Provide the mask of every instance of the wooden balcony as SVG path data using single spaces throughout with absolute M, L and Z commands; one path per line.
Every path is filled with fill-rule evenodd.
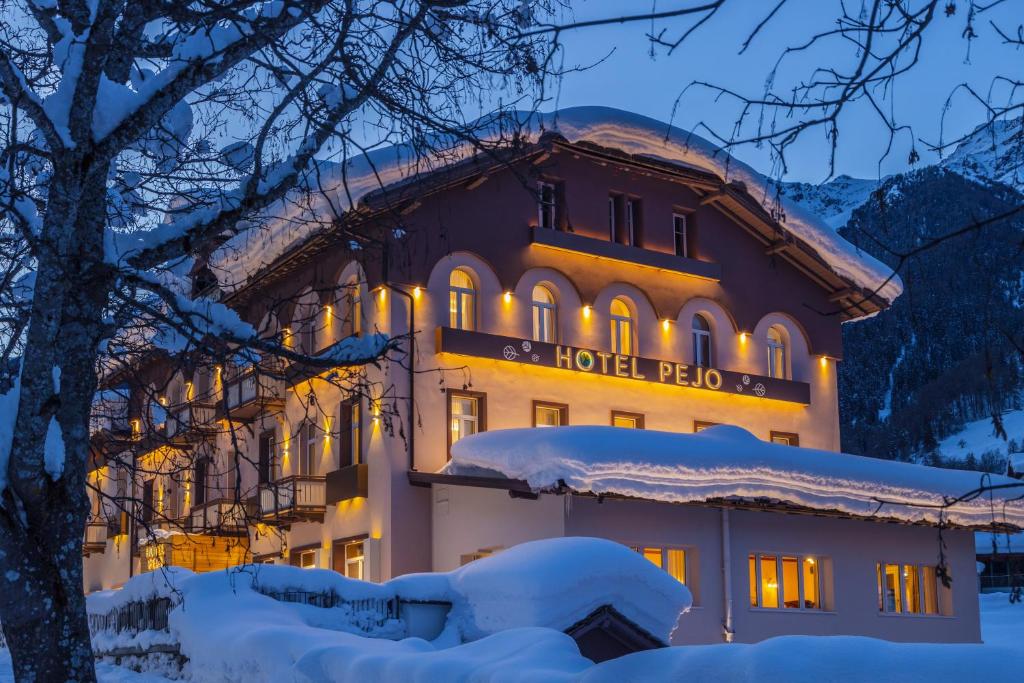
M 259 510 L 261 519 L 265 522 L 287 524 L 303 521 L 323 521 L 326 505 L 326 482 L 324 476 L 297 475 L 281 479 L 272 483 L 260 485 L 259 494 Z
M 190 532 L 214 535 L 239 535 L 247 533 L 247 509 L 244 502 L 238 502 L 232 499 L 217 499 L 206 503 L 192 506 L 186 524 Z
M 102 553 L 105 551 L 108 528 L 107 522 L 103 521 L 91 521 L 86 524 L 83 545 L 83 555 L 88 556 L 94 553 Z
M 339 468 L 326 474 L 326 499 L 329 504 L 333 504 L 359 497 L 364 498 L 368 497 L 368 465 L 363 463 Z
M 268 412 L 282 411 L 284 408 L 285 386 L 283 378 L 277 378 L 255 369 L 225 381 L 224 387 L 226 411 L 223 403 L 219 402 L 217 407 L 218 417 L 243 422 L 252 421 L 261 414 Z
M 197 402 L 191 402 L 172 407 L 168 410 L 165 428 L 165 435 L 167 440 L 173 443 L 186 443 L 200 441 L 217 431 L 213 405 Z

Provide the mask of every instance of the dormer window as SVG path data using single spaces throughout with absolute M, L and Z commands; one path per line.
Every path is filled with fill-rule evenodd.
M 711 367 L 712 343 L 711 327 L 707 319 L 702 314 L 697 314 L 693 316 L 692 325 L 693 359 L 694 365 L 701 367 Z

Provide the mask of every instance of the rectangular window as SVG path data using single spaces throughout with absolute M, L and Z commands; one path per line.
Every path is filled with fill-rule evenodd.
M 613 195 L 608 197 L 608 218 L 609 240 L 616 243 L 619 239 L 617 228 L 617 218 L 619 198 Z
M 748 564 L 751 607 L 770 609 L 821 609 L 821 595 L 820 562 L 817 558 L 805 556 L 765 554 L 755 553 L 748 556 Z
M 258 484 L 264 484 L 269 483 L 272 479 L 274 451 L 275 449 L 275 433 L 272 431 L 267 431 L 260 434 L 258 448 Z
M 611 425 L 617 427 L 635 429 L 644 429 L 644 421 L 645 417 L 644 414 L 612 410 L 611 413 Z
M 349 398 L 340 403 L 338 436 L 339 440 L 339 468 L 362 463 L 361 447 L 362 405 L 358 398 Z
M 364 575 L 364 545 L 362 541 L 356 542 L 345 544 L 345 556 L 344 575 L 349 578 L 362 580 Z
M 317 558 L 317 554 L 315 550 L 308 550 L 300 553 L 299 560 L 299 566 L 304 569 L 309 569 L 316 568 L 317 564 L 316 560 Z
M 148 479 L 143 483 L 142 500 L 142 518 L 143 522 L 148 522 L 152 521 L 154 514 L 154 503 L 155 479 Z
M 689 252 L 687 228 L 688 217 L 684 214 L 673 214 L 673 226 L 674 248 L 676 255 L 684 258 L 689 257 Z
M 549 182 L 539 182 L 538 187 L 538 223 L 539 227 L 547 229 L 555 229 L 557 226 L 556 186 Z
M 627 198 L 625 202 L 626 236 L 626 244 L 630 246 L 639 246 L 640 242 L 640 200 L 635 198 Z
M 564 404 L 535 401 L 533 403 L 533 427 L 551 427 L 564 426 L 568 424 L 568 406 Z
M 934 566 L 906 564 L 876 563 L 876 569 L 879 612 L 890 614 L 921 614 L 934 615 L 939 614 L 937 573 Z
M 773 431 L 770 432 L 770 442 L 782 445 L 799 446 L 799 435 L 795 433 Z
M 694 433 L 698 433 L 710 427 L 718 425 L 719 423 L 706 421 L 694 420 L 694 425 L 693 429 Z
M 465 437 L 486 430 L 486 395 L 479 392 L 457 391 L 449 391 L 448 396 L 448 436 L 449 458 L 451 445 Z
M 686 550 L 681 548 L 654 546 L 634 546 L 633 550 L 641 554 L 646 559 L 666 572 L 681 583 L 686 584 L 687 575 L 686 570 Z
M 319 466 L 317 451 L 317 429 L 315 424 L 310 422 L 302 427 L 300 440 L 301 454 L 302 452 L 300 474 L 308 476 L 315 476 L 318 472 Z

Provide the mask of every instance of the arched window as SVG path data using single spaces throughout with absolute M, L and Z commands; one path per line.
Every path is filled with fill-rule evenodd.
M 786 356 L 785 333 L 783 329 L 777 325 L 772 325 L 767 332 L 768 376 L 775 378 L 786 378 Z
M 344 303 L 344 309 L 340 313 L 344 316 L 345 336 L 359 335 L 362 331 L 363 323 L 363 315 L 360 285 L 358 279 L 352 278 L 345 284 L 341 299 Z
M 533 288 L 531 298 L 533 329 L 533 340 L 542 342 L 555 343 L 556 339 L 556 306 L 554 296 L 546 287 L 538 285 Z
M 476 292 L 474 284 L 468 273 L 460 269 L 456 269 L 451 272 L 449 283 L 450 295 L 450 326 L 457 329 L 468 330 L 475 330 L 475 304 Z
M 630 308 L 622 298 L 616 298 L 611 302 L 610 311 L 610 323 L 612 352 L 621 355 L 634 355 L 634 324 Z
M 710 324 L 704 316 L 700 314 L 695 314 L 692 321 L 693 362 L 695 366 L 704 367 L 711 367 L 712 363 L 712 337 Z

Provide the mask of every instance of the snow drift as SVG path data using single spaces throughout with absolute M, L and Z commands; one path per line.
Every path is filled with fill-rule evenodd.
M 525 138 L 535 140 L 546 131 L 556 131 L 572 143 L 584 141 L 635 155 L 647 156 L 713 173 L 724 181 L 743 183 L 751 197 L 772 209 L 778 202 L 783 210 L 782 228 L 809 245 L 835 273 L 892 302 L 902 291 L 902 282 L 889 268 L 840 237 L 826 221 L 810 213 L 798 204 L 776 194 L 772 181 L 700 136 L 644 116 L 607 107 L 571 107 L 544 114 L 517 112 L 509 114 L 515 124 L 524 126 Z M 469 148 L 455 148 L 435 161 L 418 157 L 409 145 L 396 145 L 350 159 L 343 165 L 317 161 L 316 185 L 327 199 L 297 202 L 279 208 L 271 229 L 253 228 L 240 234 L 215 253 L 210 266 L 227 289 L 238 287 L 289 249 L 330 225 L 334 210 L 346 210 L 372 191 L 403 181 L 417 178 L 472 153 Z M 473 124 L 481 138 L 497 140 L 499 130 L 508 129 L 510 118 L 492 117 Z
M 739 427 L 721 425 L 693 434 L 686 434 L 596 426 L 571 426 L 548 429 L 514 429 L 485 432 L 457 441 L 452 447 L 452 459 L 444 471 L 454 474 L 481 474 L 481 469 L 526 482 L 536 490 L 555 487 L 560 481 L 575 491 L 599 494 L 617 494 L 656 501 L 691 503 L 720 499 L 766 499 L 818 510 L 919 522 L 938 522 L 941 513 L 947 523 L 978 527 L 998 522 L 1024 527 L 1024 484 L 1008 477 L 940 468 L 764 442 Z M 983 485 L 1022 484 L 1018 487 L 998 490 L 970 500 L 942 505 Z
M 251 565 L 200 575 L 174 568 L 136 576 L 123 589 L 88 596 L 89 613 L 105 613 L 133 601 L 169 596 L 175 605 L 169 616 L 170 636 L 189 660 L 189 673 L 194 681 L 259 681 L 296 680 L 296 670 L 316 681 L 369 680 L 455 680 L 466 675 L 518 665 L 524 680 L 545 680 L 540 673 L 550 667 L 567 674 L 584 670 L 591 663 L 580 655 L 573 639 L 561 632 L 603 605 L 610 605 L 656 637 L 667 643 L 681 614 L 692 605 L 688 589 L 631 549 L 611 541 L 591 538 L 559 538 L 526 543 L 451 572 L 406 575 L 382 584 L 352 580 L 328 570 L 305 570 L 289 566 Z M 276 600 L 267 594 L 289 592 L 334 593 L 348 603 L 364 600 L 444 601 L 452 604 L 443 632 L 432 641 L 408 637 L 398 620 L 371 624 L 347 606 L 325 608 Z M 164 642 L 149 631 L 130 643 L 103 642 L 105 646 Z M 370 676 L 369 671 L 394 671 L 394 679 L 380 673 Z

